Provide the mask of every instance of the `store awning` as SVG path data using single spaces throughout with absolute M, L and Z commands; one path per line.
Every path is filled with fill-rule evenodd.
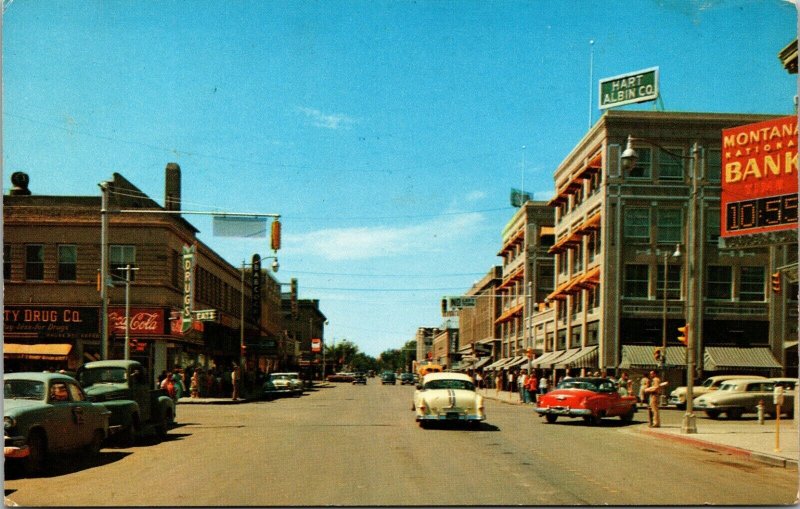
M 519 356 L 514 359 L 514 361 L 507 364 L 502 368 L 504 369 L 508 369 L 516 367 L 521 365 L 525 363 L 527 363 L 528 359 L 527 356 Z
M 481 357 L 483 358 L 479 358 L 479 359 L 474 366 L 473 369 L 480 369 L 485 365 L 491 361 L 491 357 Z
M 23 344 L 3 343 L 3 350 L 4 358 L 15 359 L 41 360 L 58 361 L 65 361 L 72 348 L 72 344 Z
M 533 360 L 532 364 L 537 367 L 541 367 L 543 366 L 552 364 L 551 361 L 560 356 L 565 352 L 561 350 L 543 353 L 545 354 Z
M 557 367 L 583 368 L 598 367 L 598 347 L 595 345 L 580 349 L 569 358 L 565 358 L 559 361 Z
M 491 364 L 484 369 L 497 369 L 500 365 L 504 364 L 510 360 L 508 358 L 504 358 L 496 361 Z
M 504 312 L 494 322 L 497 323 L 503 322 L 518 314 L 521 314 L 523 306 L 523 304 L 519 304 L 508 309 Z
M 660 364 L 655 361 L 654 354 L 656 346 L 652 345 L 622 345 L 622 358 L 619 367 L 626 369 L 634 368 L 651 369 L 659 368 Z M 685 347 L 679 346 L 668 346 L 666 352 L 665 367 L 685 367 L 686 363 L 686 351 Z
M 704 351 L 704 369 L 708 371 L 715 371 L 736 370 L 744 368 L 771 369 L 780 369 L 782 366 L 775 358 L 770 349 L 765 347 L 747 348 L 725 347 L 706 347 Z
M 561 356 L 560 356 L 557 363 L 556 362 L 554 368 L 563 368 L 567 366 L 565 363 L 569 361 L 572 357 L 576 355 L 580 352 L 581 348 L 573 348 L 568 350 Z

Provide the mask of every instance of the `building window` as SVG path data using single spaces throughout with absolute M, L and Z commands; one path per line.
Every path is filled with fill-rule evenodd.
M 681 209 L 658 209 L 657 214 L 657 241 L 663 243 L 679 243 L 682 239 L 682 213 Z
M 625 266 L 624 296 L 631 298 L 648 298 L 648 265 L 631 264 Z
M 3 258 L 4 278 L 6 280 L 11 280 L 11 244 L 4 244 Z
M 647 179 L 651 178 L 652 156 L 652 150 L 649 148 L 635 148 L 639 156 L 637 160 L 636 166 L 629 171 L 628 177 L 633 178 L 638 178 Z
M 754 301 L 763 302 L 765 299 L 765 271 L 763 266 L 742 266 L 740 274 L 740 290 L 739 295 L 740 301 Z
M 626 208 L 624 215 L 624 237 L 630 239 L 640 239 L 649 240 L 650 236 L 650 211 L 646 208 Z
M 73 245 L 60 245 L 58 248 L 58 281 L 76 281 L 77 277 L 77 247 Z
M 132 267 L 136 267 L 135 250 L 135 246 L 127 245 L 109 245 L 110 273 L 113 280 L 126 280 L 126 274 L 125 267 L 129 265 Z M 137 271 L 130 271 L 130 281 L 134 281 L 135 277 Z
M 720 300 L 731 300 L 732 275 L 732 270 L 731 266 L 708 266 L 708 298 Z
M 709 209 L 706 218 L 706 241 L 712 243 L 717 243 L 720 236 L 720 209 Z
M 36 281 L 40 281 L 44 280 L 44 245 L 26 245 L 26 257 L 25 276 L 26 280 Z
M 681 265 L 668 265 L 667 266 L 668 279 L 667 290 L 667 299 L 675 300 L 680 299 L 681 275 Z M 659 263 L 657 273 L 657 293 L 656 297 L 660 299 L 663 298 L 664 286 L 664 265 Z
M 712 182 L 720 182 L 721 178 L 721 150 L 708 150 L 706 153 L 706 179 Z
M 669 149 L 671 151 L 659 150 L 659 179 L 683 179 L 684 174 L 683 165 L 683 149 Z

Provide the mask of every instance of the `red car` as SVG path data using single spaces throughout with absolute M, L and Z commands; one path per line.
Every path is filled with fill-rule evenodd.
M 593 377 L 568 378 L 561 382 L 556 389 L 538 397 L 535 411 L 546 418 L 548 423 L 554 423 L 559 416 L 572 417 L 582 417 L 588 424 L 598 424 L 602 418 L 619 416 L 623 422 L 631 422 L 636 411 L 636 398 L 632 396 L 623 396 L 619 394 L 617 385 L 612 379 Z

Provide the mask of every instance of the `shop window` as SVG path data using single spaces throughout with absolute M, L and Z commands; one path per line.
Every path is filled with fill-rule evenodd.
M 633 178 L 650 179 L 652 174 L 651 170 L 652 166 L 652 150 L 649 148 L 638 148 L 637 146 L 636 150 L 639 156 L 635 167 L 630 170 L 627 176 Z
M 650 236 L 650 210 L 647 208 L 626 208 L 624 214 L 624 237 L 628 239 L 634 239 L 649 240 Z
M 3 258 L 4 280 L 11 280 L 11 244 L 4 244 Z
M 60 245 L 58 248 L 58 281 L 76 281 L 77 277 L 77 246 L 73 245 Z
M 708 266 L 707 291 L 707 295 L 709 299 L 726 300 L 731 300 L 732 276 L 732 268 L 729 266 Z
M 648 285 L 649 267 L 646 265 L 635 264 L 625 265 L 624 296 L 630 298 L 648 298 Z
M 742 266 L 740 273 L 740 284 L 739 297 L 740 301 L 761 302 L 765 301 L 765 270 L 763 266 Z
M 657 240 L 661 243 L 677 243 L 682 241 L 682 209 L 667 209 L 658 209 L 657 214 Z
M 659 179 L 666 179 L 681 180 L 684 176 L 684 164 L 683 149 L 669 149 L 669 153 L 665 150 L 659 150 L 658 162 L 659 166 Z
M 111 245 L 109 248 L 110 271 L 111 277 L 115 280 L 125 280 L 127 276 L 125 269 L 126 266 L 136 267 L 135 246 L 129 245 Z M 130 281 L 134 281 L 137 271 L 130 271 Z
M 40 281 L 44 280 L 44 245 L 26 245 L 26 254 L 25 279 L 31 281 Z
M 675 300 L 680 299 L 681 275 L 681 265 L 668 265 L 667 266 L 668 279 L 667 284 L 667 299 Z M 662 300 L 664 293 L 664 268 L 663 264 L 658 264 L 657 279 L 657 298 Z

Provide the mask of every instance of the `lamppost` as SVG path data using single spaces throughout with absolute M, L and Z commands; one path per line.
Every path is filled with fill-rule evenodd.
M 245 268 L 249 266 L 255 269 L 254 264 L 247 264 L 243 259 L 241 268 L 240 307 L 240 363 L 239 365 L 243 374 L 246 370 L 245 361 L 246 361 L 244 325 L 245 319 L 245 300 L 244 296 L 245 284 Z M 277 273 L 279 269 L 279 264 L 277 256 L 266 256 L 262 258 L 258 258 L 259 261 L 257 269 L 260 270 L 260 260 L 265 259 L 273 259 L 271 266 L 273 272 Z
M 662 352 L 660 364 L 661 376 L 662 381 L 666 379 L 666 363 L 667 341 L 667 300 L 668 294 L 667 290 L 668 282 L 668 261 L 669 255 L 668 251 L 664 251 L 663 256 L 663 272 L 664 276 L 663 289 L 662 327 Z M 674 258 L 678 258 L 681 256 L 680 245 L 677 243 L 675 251 L 670 255 Z M 662 393 L 659 402 L 660 406 L 666 406 L 666 394 Z
M 136 271 L 140 269 L 132 267 L 129 264 L 124 267 L 118 267 L 117 270 L 124 271 L 126 272 L 125 282 L 126 286 L 125 295 L 125 332 L 124 355 L 124 360 L 130 360 L 130 340 L 129 336 L 130 326 L 130 295 L 131 271 Z
M 686 412 L 683 419 L 681 431 L 686 434 L 697 433 L 695 417 L 693 413 L 693 386 L 695 357 L 694 346 L 694 338 L 698 330 L 697 312 L 698 292 L 696 263 L 698 259 L 698 227 L 697 198 L 699 179 L 700 157 L 700 148 L 697 142 L 693 143 L 691 157 L 669 151 L 654 141 L 644 138 L 635 138 L 629 134 L 627 141 L 627 145 L 621 156 L 622 165 L 625 170 L 633 168 L 639 156 L 633 148 L 633 140 L 641 141 L 653 145 L 673 157 L 692 161 L 691 182 L 691 190 L 689 206 L 689 216 L 687 220 L 687 233 L 688 237 L 687 250 L 688 285 L 687 289 L 686 310 L 688 330 L 686 335 L 687 341 L 687 375 Z M 665 274 L 665 288 L 666 286 L 666 272 Z

